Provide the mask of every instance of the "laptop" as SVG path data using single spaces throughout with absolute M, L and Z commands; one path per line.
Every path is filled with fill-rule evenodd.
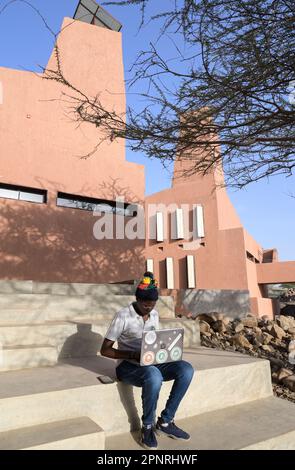
M 145 331 L 143 333 L 141 348 L 140 365 L 145 366 L 156 364 L 159 364 L 177 361 L 182 359 L 183 349 L 184 328 L 172 328 L 170 329 L 164 329 Z

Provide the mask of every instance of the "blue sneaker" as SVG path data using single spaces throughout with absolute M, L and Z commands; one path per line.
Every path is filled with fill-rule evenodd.
M 174 439 L 179 440 L 184 440 L 188 441 L 190 439 L 190 435 L 175 425 L 174 421 L 172 421 L 168 423 L 164 423 L 162 419 L 160 418 L 159 417 L 156 426 L 156 432 L 160 434 L 164 434 Z
M 158 445 L 157 440 L 155 434 L 153 425 L 145 425 L 142 427 L 141 434 L 141 445 L 147 449 L 157 449 Z

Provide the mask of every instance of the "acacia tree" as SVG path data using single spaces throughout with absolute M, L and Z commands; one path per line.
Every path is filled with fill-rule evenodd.
M 44 78 L 58 81 L 71 90 L 72 104 L 76 121 L 89 122 L 100 128 L 100 134 L 109 139 L 126 138 L 132 150 L 141 152 L 149 157 L 158 158 L 164 163 L 174 160 L 176 155 L 192 161 L 190 172 L 208 173 L 217 164 L 223 163 L 227 185 L 241 187 L 269 176 L 282 173 L 291 176 L 295 163 L 294 153 L 295 79 L 294 27 L 295 13 L 294 0 L 174 0 L 169 11 L 161 11 L 161 2 L 155 1 L 159 12 L 152 20 L 162 20 L 161 35 L 172 35 L 176 50 L 179 54 L 178 60 L 170 61 L 168 56 L 163 58 L 153 43 L 148 51 L 141 51 L 133 66 L 133 76 L 129 83 L 130 87 L 140 84 L 145 104 L 140 110 L 127 108 L 126 115 L 119 115 L 104 108 L 99 98 L 99 89 L 96 95 L 90 96 L 72 86 L 70 76 L 65 77 L 62 68 L 62 61 L 57 42 L 55 48 L 57 66 L 55 70 L 44 70 Z M 140 5 L 144 24 L 146 8 L 156 0 L 122 0 L 105 3 L 125 6 Z M 213 150 L 217 146 L 221 148 L 221 153 Z
M 295 165 L 294 153 L 295 79 L 294 27 L 295 7 L 293 0 L 181 0 L 175 2 L 172 10 L 158 13 L 156 19 L 163 18 L 162 33 L 173 32 L 182 35 L 182 40 L 188 45 L 187 56 L 182 56 L 180 66 L 173 68 L 166 58 L 161 57 L 152 44 L 150 50 L 141 53 L 135 65 L 135 74 L 133 82 L 147 80 L 151 91 L 147 97 L 149 102 L 139 115 L 129 110 L 129 121 L 132 125 L 132 137 L 136 136 L 135 143 L 131 142 L 131 148 L 144 150 L 147 155 L 167 159 L 173 159 L 177 150 L 178 155 L 193 160 L 192 171 L 205 173 L 222 159 L 228 184 L 240 187 L 274 174 L 284 173 L 290 176 Z M 136 4 L 141 6 L 143 21 L 146 7 L 153 0 L 127 0 L 113 3 L 125 5 Z M 221 145 L 222 153 L 203 152 L 197 159 L 195 148 L 216 146 Z M 172 76 L 178 79 L 176 91 L 165 87 L 165 79 Z M 179 115 L 185 117 L 179 124 Z M 159 105 L 151 108 L 150 103 Z

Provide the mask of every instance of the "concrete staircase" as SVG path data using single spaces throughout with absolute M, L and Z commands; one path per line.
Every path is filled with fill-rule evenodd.
M 87 417 L 71 419 L 50 423 L 18 429 L 0 434 L 0 448 L 6 450 L 90 450 L 96 450 L 105 446 L 105 438 L 104 433 L 99 426 Z
M 141 389 L 120 383 L 102 384 L 97 378 L 100 374 L 114 377 L 115 369 L 114 361 L 100 357 L 70 358 L 52 367 L 33 368 L 0 373 L 0 449 L 87 449 L 140 449 L 138 442 L 141 411 Z M 269 362 L 253 359 L 244 355 L 200 348 L 186 350 L 185 359 L 191 362 L 196 370 L 192 383 L 178 411 L 177 422 L 190 432 L 193 438 L 188 442 L 179 442 L 163 437 L 159 437 L 159 449 L 295 449 L 295 407 L 292 403 L 272 397 Z M 158 412 L 162 409 L 169 394 L 171 383 L 165 382 L 162 387 L 159 401 Z
M 0 371 L 4 371 L 42 366 L 52 366 L 57 363 L 59 359 L 67 357 L 96 356 L 99 352 L 102 341 L 111 320 L 117 311 L 134 300 L 134 286 L 122 284 L 113 285 L 40 283 L 31 281 L 0 281 Z M 170 319 L 175 326 L 174 304 L 172 297 L 166 296 L 159 299 L 157 306 L 160 316 L 168 327 Z M 191 323 L 188 328 L 186 346 L 197 344 L 199 340 L 198 332 Z
M 141 410 L 141 389 L 120 383 L 103 384 L 97 379 L 101 374 L 115 378 L 115 361 L 100 357 L 98 353 L 103 336 L 114 313 L 132 298 L 132 286 L 126 286 L 50 284 L 35 283 L 28 281 L 13 283 L 1 281 L 0 286 L 0 336 L 3 347 L 0 377 L 0 449 L 140 449 L 138 444 Z M 192 439 L 186 444 L 163 437 L 159 438 L 159 449 L 295 449 L 295 405 L 273 397 L 268 361 L 254 359 L 240 354 L 200 348 L 198 324 L 191 320 L 184 321 L 174 318 L 173 301 L 168 297 L 162 297 L 159 303 L 162 326 L 183 326 L 185 330 L 185 359 L 191 362 L 196 371 L 191 385 L 177 415 L 177 421 L 191 433 Z M 158 412 L 163 408 L 172 384 L 164 381 L 161 391 Z

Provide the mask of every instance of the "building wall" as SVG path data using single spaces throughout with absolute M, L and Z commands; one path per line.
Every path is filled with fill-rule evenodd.
M 162 203 L 164 207 L 174 203 L 176 208 L 188 203 L 190 209 L 190 228 L 192 228 L 192 219 L 191 212 L 194 204 L 200 204 L 203 208 L 204 217 L 205 237 L 197 241 L 197 246 L 191 248 L 186 244 L 186 240 L 172 240 L 168 230 L 168 237 L 161 243 L 154 240 L 147 239 L 146 246 L 146 257 L 154 260 L 154 274 L 159 277 L 161 287 L 166 289 L 165 262 L 166 257 L 174 257 L 174 289 L 187 289 L 186 255 L 194 255 L 195 265 L 196 289 L 235 289 L 248 290 L 248 284 L 245 255 L 243 228 L 223 188 L 216 188 L 216 183 L 222 171 L 218 170 L 218 174 L 214 173 L 205 176 L 193 175 L 185 179 L 181 178 L 174 179 L 172 188 L 152 195 L 146 198 L 146 213 L 148 213 L 151 204 Z M 149 237 L 151 226 L 154 222 L 154 215 L 147 216 L 147 222 Z M 183 163 L 176 160 L 175 173 L 183 172 Z M 176 209 L 172 207 L 171 214 L 167 219 L 169 226 Z M 219 198 L 227 202 L 223 205 Z
M 226 289 L 220 290 L 199 289 L 197 290 L 185 290 L 180 293 L 184 307 L 195 316 L 199 314 L 216 312 L 221 313 L 231 318 L 239 318 L 243 317 L 251 311 L 249 292 L 246 290 L 230 290 Z
M 93 226 L 97 219 L 92 212 L 81 210 L 56 207 L 57 191 L 77 195 L 112 200 L 122 195 L 126 202 L 142 202 L 144 198 L 144 166 L 125 161 L 125 145 L 123 140 L 111 142 L 106 139 L 96 148 L 104 135 L 93 124 L 83 123 L 79 125 L 70 111 L 74 101 L 65 95 L 77 96 L 74 92 L 53 81 L 46 80 L 34 73 L 0 68 L 0 77 L 4 91 L 4 101 L 1 108 L 0 147 L 0 182 L 15 185 L 48 190 L 48 204 L 37 204 L 0 198 L 0 230 L 1 236 L 0 261 L 0 277 L 6 279 L 25 279 L 73 282 L 114 282 L 132 279 L 138 276 L 144 266 L 143 249 L 145 243 L 141 240 L 96 240 L 93 235 Z M 109 109 L 124 113 L 125 103 L 121 34 L 67 18 L 63 22 L 64 29 L 58 40 L 58 44 L 64 76 L 78 89 L 91 96 L 98 95 L 103 105 Z M 46 68 L 54 70 L 56 61 L 54 52 Z M 93 156 L 81 159 L 92 152 Z
M 263 289 L 264 279 L 276 278 L 269 274 L 277 272 L 276 267 L 282 266 L 280 274 L 277 278 L 282 278 L 283 268 L 282 263 L 264 263 L 264 250 L 244 228 L 226 192 L 221 168 L 215 168 L 213 172 L 204 176 L 189 172 L 191 161 L 177 158 L 175 163 L 174 176 L 172 188 L 152 195 L 146 198 L 146 210 L 148 214 L 151 204 L 159 204 L 147 218 L 148 233 L 151 237 L 151 228 L 155 226 L 155 211 L 166 212 L 165 208 L 170 205 L 169 215 L 165 214 L 166 225 L 170 226 L 176 210 L 186 203 L 191 209 L 195 203 L 203 206 L 205 232 L 204 237 L 196 241 L 194 247 L 186 244 L 186 240 L 171 240 L 171 230 L 167 229 L 167 237 L 162 243 L 147 238 L 145 254 L 147 258 L 154 262 L 154 273 L 159 279 L 161 289 L 169 289 L 167 282 L 166 257 L 173 258 L 174 278 L 174 285 L 170 286 L 174 293 L 176 305 L 181 311 L 181 303 L 194 314 L 215 311 L 234 316 L 241 316 L 251 311 L 254 315 L 264 315 L 273 316 L 276 309 L 273 302 L 269 299 L 263 298 Z M 187 254 L 193 256 L 195 263 L 195 287 L 189 292 L 186 258 Z M 190 211 L 189 226 L 191 230 L 192 217 Z M 197 152 L 196 158 L 200 156 Z M 185 293 L 184 298 L 181 292 Z
M 262 284 L 287 283 L 295 283 L 295 261 L 291 261 L 277 262 L 276 261 L 271 263 L 264 263 L 257 266 L 257 270 L 258 282 Z

